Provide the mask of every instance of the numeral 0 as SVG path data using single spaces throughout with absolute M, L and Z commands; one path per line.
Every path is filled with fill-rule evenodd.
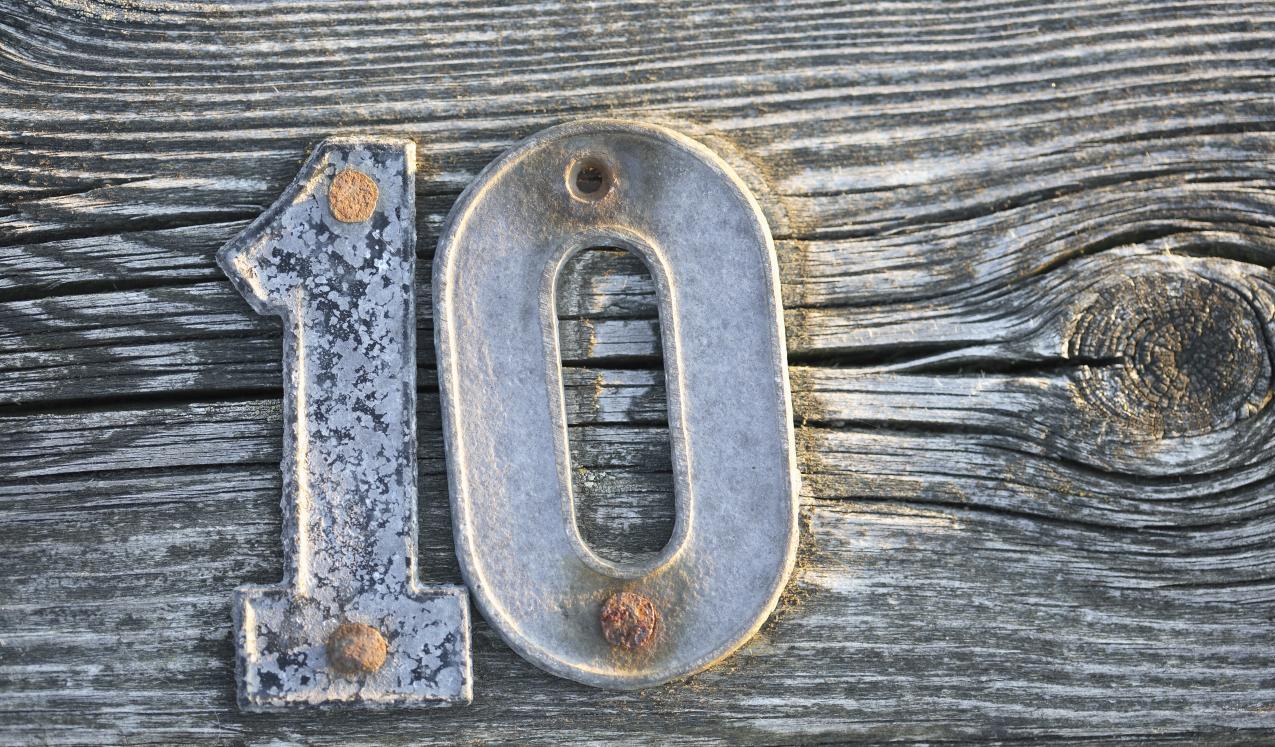
M 521 656 L 555 674 L 596 686 L 627 689 L 653 685 L 701 670 L 730 653 L 755 632 L 777 601 L 794 562 L 797 533 L 797 476 L 776 259 L 764 217 L 745 186 L 724 162 L 698 143 L 658 126 L 596 120 L 552 128 L 533 137 L 492 163 L 463 194 L 448 218 L 434 266 L 435 328 L 456 546 L 465 580 L 486 618 Z M 575 521 L 554 300 L 559 268 L 575 251 L 599 245 L 625 247 L 643 258 L 655 281 L 663 333 L 677 516 L 671 541 L 650 563 L 616 563 L 597 556 L 580 537 Z

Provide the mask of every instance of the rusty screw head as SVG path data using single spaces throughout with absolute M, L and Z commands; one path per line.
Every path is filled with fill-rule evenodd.
M 387 643 L 379 631 L 368 625 L 360 623 L 343 623 L 329 636 L 326 646 L 327 656 L 333 670 L 343 675 L 349 676 L 375 672 L 384 664 L 387 653 Z
M 333 216 L 339 221 L 347 223 L 357 223 L 367 221 L 375 210 L 378 194 L 377 184 L 367 175 L 354 169 L 346 168 L 337 173 L 330 186 L 328 194 L 329 206 Z
M 659 616 L 654 603 L 648 598 L 635 592 L 621 591 L 610 596 L 603 605 L 600 615 L 600 619 L 603 635 L 612 646 L 633 651 L 648 645 L 654 640 L 658 624 Z

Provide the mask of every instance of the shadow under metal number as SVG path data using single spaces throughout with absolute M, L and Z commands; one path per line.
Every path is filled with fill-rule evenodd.
M 467 593 L 459 586 L 417 586 L 417 503 L 414 276 L 414 145 L 409 141 L 333 138 L 317 148 L 292 185 L 268 211 L 219 251 L 218 262 L 257 312 L 284 319 L 284 418 L 283 501 L 285 580 L 281 587 L 241 587 L 234 598 L 239 703 L 246 710 L 347 701 L 375 704 L 443 705 L 470 702 L 472 686 Z
M 594 686 L 627 689 L 649 686 L 694 673 L 725 657 L 755 633 L 776 603 L 793 566 L 797 540 L 797 474 L 776 258 L 765 220 L 748 189 L 719 157 L 686 137 L 657 126 L 602 120 L 555 127 L 536 135 L 492 163 L 463 194 L 449 216 L 434 265 L 435 328 L 456 546 L 465 580 L 487 620 L 518 653 L 549 672 Z M 655 282 L 662 324 L 677 516 L 671 540 L 649 563 L 617 563 L 598 556 L 582 540 L 575 521 L 554 294 L 560 268 L 573 253 L 594 246 L 626 247 L 644 260 Z

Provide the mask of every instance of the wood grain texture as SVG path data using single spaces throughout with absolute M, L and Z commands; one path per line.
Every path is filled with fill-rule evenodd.
M 849 741 L 1269 744 L 1275 736 L 1275 422 L 1271 413 L 1275 280 L 1275 3 L 1198 0 L 972 0 L 422 4 L 397 1 L 205 3 L 0 0 L 0 742 L 70 744 L 840 743 Z M 626 695 L 593 690 L 538 672 L 476 621 L 476 703 L 448 711 L 241 716 L 233 706 L 230 590 L 279 579 L 280 334 L 273 320 L 255 316 L 214 266 L 212 252 L 275 199 L 315 143 L 329 134 L 398 134 L 417 140 L 419 261 L 426 266 L 451 203 L 484 165 L 516 141 L 550 124 L 601 114 L 664 123 L 700 139 L 729 160 L 756 192 L 774 232 L 781 269 L 803 477 L 803 553 L 782 607 L 757 638 L 724 664 L 684 683 Z M 653 286 L 631 255 L 601 248 L 578 257 L 561 287 L 562 338 L 575 470 L 586 537 L 615 556 L 652 551 L 669 532 L 669 456 Z M 422 577 L 459 581 L 450 539 L 432 348 L 419 349 Z M 419 340 L 432 340 L 428 286 L 420 275 Z

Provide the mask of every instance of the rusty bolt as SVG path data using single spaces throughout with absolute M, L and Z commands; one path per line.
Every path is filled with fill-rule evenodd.
M 339 221 L 347 223 L 358 223 L 368 220 L 372 215 L 376 207 L 378 192 L 377 184 L 367 175 L 354 169 L 346 168 L 337 173 L 333 180 L 328 192 L 329 204 L 333 216 Z
M 326 646 L 327 656 L 332 668 L 340 674 L 348 676 L 375 672 L 384 664 L 387 653 L 387 644 L 381 633 L 371 626 L 360 623 L 343 623 L 329 636 Z
M 655 605 L 649 598 L 635 592 L 621 591 L 610 596 L 603 605 L 600 615 L 600 621 L 604 637 L 612 646 L 632 651 L 648 645 L 654 640 L 659 618 Z

